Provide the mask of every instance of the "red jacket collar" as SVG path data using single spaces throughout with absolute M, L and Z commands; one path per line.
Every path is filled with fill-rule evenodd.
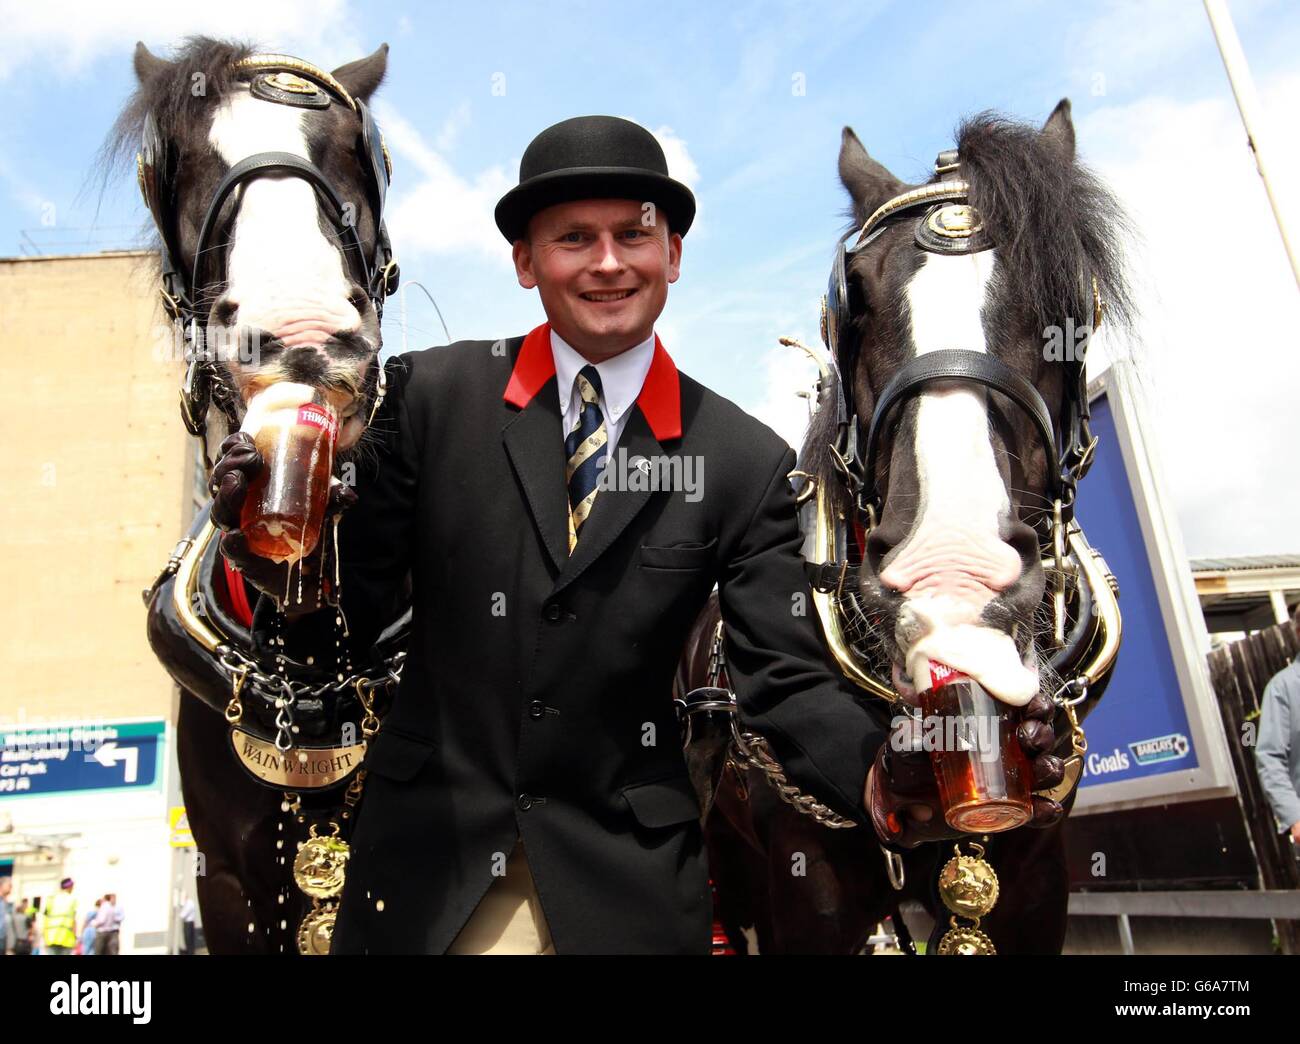
M 654 355 L 637 402 L 657 440 L 681 438 L 679 374 L 656 333 Z M 554 357 L 551 348 L 549 323 L 543 323 L 525 337 L 504 395 L 504 400 L 523 409 L 555 373 Z

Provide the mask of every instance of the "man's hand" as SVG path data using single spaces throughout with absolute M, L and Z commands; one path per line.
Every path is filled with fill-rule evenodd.
M 963 836 L 946 823 L 929 753 L 922 748 L 922 725 L 913 718 L 904 718 L 897 721 L 888 739 L 879 749 L 866 781 L 864 803 L 881 840 L 907 850 L 927 841 Z M 1031 790 L 1052 788 L 1063 779 L 1063 760 L 1051 753 L 1055 740 L 1051 723 L 1056 709 L 1050 698 L 1040 693 L 1024 709 L 1016 734 L 1032 765 Z M 1053 825 L 1063 814 L 1062 805 L 1049 799 L 1033 796 L 1033 818 L 1025 825 L 1037 828 Z
M 1300 821 L 1297 822 L 1291 825 L 1290 835 L 1293 843 L 1300 844 Z
M 214 492 L 211 519 L 223 532 L 220 543 L 221 553 L 257 588 L 270 596 L 290 614 L 310 613 L 337 602 L 337 593 L 332 586 L 333 549 L 333 527 L 329 520 L 355 503 L 357 494 L 341 481 L 332 478 L 324 525 L 316 549 L 298 563 L 276 563 L 253 553 L 239 528 L 242 510 L 249 486 L 265 465 L 250 435 L 243 431 L 230 434 L 219 446 L 222 455 L 213 468 L 211 486 Z M 323 602 L 319 599 L 322 569 L 328 582 Z

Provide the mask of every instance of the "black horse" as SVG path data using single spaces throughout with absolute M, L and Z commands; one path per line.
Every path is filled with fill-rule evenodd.
M 932 658 L 957 666 L 1010 705 L 1051 697 L 1057 706 L 1055 729 L 1067 779 L 1050 794 L 1069 815 L 1081 770 L 1082 720 L 1104 691 L 1119 643 L 1117 586 L 1073 519 L 1075 489 L 1092 459 L 1082 347 L 1060 352 L 1061 333 L 1096 329 L 1104 302 L 1108 325 L 1127 329 L 1132 319 L 1121 251 L 1128 224 L 1111 193 L 1077 160 L 1068 100 L 1039 129 L 985 113 L 960 125 L 955 151 L 941 153 L 929 182 L 907 186 L 869 156 L 850 127 L 844 130 L 838 171 L 852 202 L 852 227 L 838 246 L 822 322 L 834 366 L 824 364 L 816 412 L 792 477 L 802 508 L 814 598 L 830 649 L 883 727 L 916 709 L 915 675 Z M 866 829 L 830 829 L 809 814 L 809 799 L 786 786 L 785 800 L 751 759 L 733 756 L 697 757 L 692 766 L 711 804 L 706 829 L 722 922 L 734 947 L 743 952 L 858 953 L 886 915 L 899 926 L 899 902 L 916 899 L 935 920 L 932 946 L 951 921 L 936 888 L 938 870 L 954 852 L 953 842 L 923 844 L 892 860 Z M 999 874 L 1001 898 L 980 925 L 1002 953 L 1057 953 L 1064 943 L 1068 897 L 1062 818 L 1052 826 L 983 836 L 985 856 Z M 726 749 L 733 723 L 716 708 L 726 683 L 721 624 L 715 599 L 698 620 L 676 685 L 686 713 L 705 700 L 694 734 L 714 752 Z
M 158 232 L 163 304 L 187 363 L 181 398 L 183 422 L 208 453 L 209 430 L 224 436 L 240 428 L 251 396 L 265 385 L 286 380 L 325 391 L 339 412 L 336 473 L 374 463 L 372 421 L 384 396 L 384 371 L 379 361 L 381 305 L 398 278 L 381 217 L 391 161 L 366 105 L 386 73 L 387 46 L 329 73 L 288 55 L 258 52 L 250 45 L 193 36 L 167 61 L 138 44 L 133 61 L 138 81 L 106 144 L 107 163 L 134 155 L 142 193 Z M 184 799 L 198 851 L 197 890 L 209 948 L 214 953 L 318 951 L 328 944 L 328 911 L 294 885 L 293 864 L 306 837 L 348 823 L 364 736 L 381 711 L 402 660 L 398 648 L 352 649 L 341 643 L 336 664 L 299 664 L 276 656 L 277 613 L 253 618 L 259 592 L 225 564 L 206 507 L 147 594 L 150 645 L 182 689 L 178 722 L 178 753 Z M 323 566 L 295 577 L 319 593 L 325 580 Z M 310 931 L 299 928 L 313 912 Z

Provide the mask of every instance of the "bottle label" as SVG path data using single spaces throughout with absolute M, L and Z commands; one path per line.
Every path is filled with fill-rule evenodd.
M 338 427 L 338 421 L 331 412 L 315 404 L 304 404 L 297 409 L 296 423 L 326 431 L 331 441 L 336 439 Z
M 934 661 L 929 661 L 929 669 L 932 688 L 937 689 L 949 683 L 965 680 L 967 676 L 960 672 L 944 664 Z

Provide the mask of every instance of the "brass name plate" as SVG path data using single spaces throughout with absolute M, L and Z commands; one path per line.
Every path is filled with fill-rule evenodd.
M 273 743 L 258 738 L 238 727 L 230 729 L 230 739 L 236 756 L 247 771 L 255 777 L 273 786 L 296 790 L 319 789 L 333 785 L 345 779 L 360 765 L 365 753 L 365 742 L 345 746 L 299 747 L 286 752 L 279 751 Z

